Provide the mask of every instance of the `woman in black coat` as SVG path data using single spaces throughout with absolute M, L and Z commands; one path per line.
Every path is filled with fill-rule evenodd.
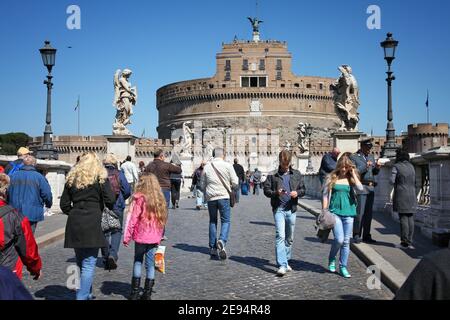
M 90 152 L 83 155 L 80 160 L 72 169 L 68 174 L 66 184 L 60 202 L 60 206 L 64 214 L 68 214 L 66 228 L 64 248 L 74 248 L 76 257 L 77 264 L 81 271 L 80 288 L 77 292 L 76 296 L 77 300 L 85 300 L 92 299 L 92 286 L 98 253 L 99 249 L 106 246 L 105 238 L 101 226 L 102 211 L 105 206 L 112 210 L 116 200 L 115 195 L 107 179 L 107 174 L 106 170 L 95 153 Z

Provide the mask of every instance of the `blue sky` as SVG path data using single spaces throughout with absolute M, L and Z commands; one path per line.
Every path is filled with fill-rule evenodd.
M 110 134 L 115 111 L 112 105 L 113 93 L 113 75 L 116 69 L 131 68 L 134 73 L 130 81 L 139 88 L 139 99 L 130 128 L 139 137 L 145 128 L 146 136 L 156 137 L 157 117 L 155 92 L 159 87 L 177 81 L 213 76 L 215 72 L 215 54 L 220 51 L 222 42 L 231 42 L 236 34 L 241 39 L 251 39 L 251 27 L 246 17 L 255 15 L 255 0 L 174 0 L 170 1 L 140 0 L 121 1 L 113 0 L 17 0 L 0 2 L 0 33 L 3 43 L 0 53 L 2 76 L 0 82 L 1 103 L 2 124 L 0 132 L 22 131 L 34 136 L 42 135 L 45 123 L 46 89 L 43 83 L 46 73 L 38 50 L 47 38 L 58 49 L 54 71 L 53 112 L 52 127 L 55 135 L 77 134 L 77 114 L 73 111 L 79 94 L 81 98 L 81 135 Z M 386 125 L 386 66 L 380 44 L 390 30 L 400 42 L 393 68 L 396 78 L 393 85 L 394 122 L 397 132 L 405 131 L 408 123 L 426 122 L 425 93 L 430 90 L 430 122 L 450 122 L 448 76 L 450 69 L 450 0 L 394 0 L 384 1 L 349 0 L 343 1 L 259 0 L 259 18 L 265 22 L 261 25 L 262 39 L 286 40 L 293 57 L 293 72 L 299 75 L 314 75 L 338 78 L 337 65 L 350 64 L 361 88 L 361 130 L 384 136 Z M 67 7 L 73 3 L 81 7 L 81 30 L 66 29 Z M 373 4 L 381 7 L 381 30 L 369 30 L 366 26 L 368 6 Z

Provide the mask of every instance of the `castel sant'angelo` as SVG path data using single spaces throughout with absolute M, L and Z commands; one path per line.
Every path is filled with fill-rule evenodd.
M 173 127 L 178 128 L 186 121 L 200 120 L 205 128 L 259 128 L 270 129 L 275 127 L 296 130 L 299 122 L 310 123 L 313 127 L 338 128 L 340 123 L 335 111 L 332 92 L 330 86 L 336 79 L 313 76 L 297 76 L 291 72 L 292 58 L 286 42 L 260 40 L 256 34 L 252 40 L 244 41 L 236 39 L 232 42 L 223 44 L 223 49 L 216 57 L 216 74 L 212 77 L 178 82 L 164 86 L 157 91 L 157 107 L 159 114 L 158 136 L 163 139 L 170 138 Z M 281 141 L 296 138 L 293 132 Z M 297 141 L 290 141 L 293 145 Z

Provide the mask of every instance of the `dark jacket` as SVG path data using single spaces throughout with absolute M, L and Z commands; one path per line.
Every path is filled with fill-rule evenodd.
M 422 259 L 411 273 L 403 285 L 397 292 L 395 298 L 397 300 L 450 300 L 450 248 L 443 249 L 433 252 L 427 255 Z
M 159 182 L 162 189 L 171 189 L 170 174 L 173 173 L 181 173 L 182 171 L 181 167 L 165 162 L 159 159 L 156 159 L 148 165 L 145 170 L 146 173 L 152 173 L 157 177 Z
M 352 154 L 350 158 L 355 165 L 359 173 L 361 178 L 361 182 L 364 184 L 370 182 L 374 183 L 375 178 L 373 177 L 379 173 L 379 168 L 376 168 L 376 164 L 374 156 L 370 154 L 366 157 L 360 149 L 357 153 L 353 154 Z M 368 169 L 367 166 L 367 162 L 370 160 L 372 164 Z
M 417 201 L 415 183 L 415 179 L 416 179 L 414 166 L 410 162 L 406 161 L 402 161 L 394 164 L 390 181 L 391 184 L 394 185 L 393 205 L 393 211 L 400 213 L 411 214 L 416 213 L 417 207 Z
M 112 210 L 116 201 L 115 195 L 108 180 L 106 180 L 104 184 L 96 183 L 83 189 L 78 189 L 74 187 L 69 187 L 66 183 L 60 202 L 60 206 L 63 213 L 68 215 L 66 227 L 64 248 L 101 248 L 106 246 L 106 242 L 105 237 L 101 228 L 101 219 L 104 206 Z
M 42 262 L 38 252 L 38 248 L 30 226 L 29 220 L 23 215 L 1 200 L 0 201 L 0 265 L 8 268 L 14 272 L 20 280 L 22 277 L 22 267 L 24 263 L 29 272 L 33 275 L 39 274 L 42 267 Z
M 321 161 L 321 165 L 319 171 L 319 176 L 322 182 L 323 181 L 324 181 L 326 176 L 334 170 L 335 170 L 337 162 L 337 158 L 330 152 L 324 155 Z
M 118 215 L 121 220 L 123 220 L 123 215 L 126 205 L 125 201 L 131 196 L 131 187 L 126 178 L 123 172 L 118 170 L 118 169 L 111 165 L 106 165 L 106 170 L 107 168 L 108 173 L 115 171 L 117 172 L 119 176 L 120 188 L 120 192 L 114 205 L 113 211 Z
M 0 300 L 33 300 L 33 298 L 24 285 L 10 269 L 0 266 Z
M 278 190 L 282 189 L 283 181 L 282 176 L 278 169 L 276 172 L 272 172 L 267 178 L 265 182 L 263 187 L 265 196 L 271 199 L 271 205 L 274 213 L 281 203 L 280 198 L 278 194 Z M 298 193 L 298 197 L 292 200 L 292 212 L 296 212 L 297 210 L 298 199 L 304 196 L 306 191 L 303 180 L 303 178 L 299 171 L 291 168 L 289 169 L 290 179 L 290 187 L 292 191 L 296 191 Z
M 238 176 L 240 182 L 246 181 L 245 180 L 246 178 L 244 168 L 239 164 L 233 164 L 233 166 L 237 176 Z
M 20 170 L 16 172 L 11 176 L 11 180 L 8 192 L 8 203 L 28 218 L 31 222 L 35 222 L 44 220 L 44 205 L 49 209 L 52 205 L 52 195 L 49 183 L 43 175 L 36 171 L 36 168 L 32 166 L 23 166 Z

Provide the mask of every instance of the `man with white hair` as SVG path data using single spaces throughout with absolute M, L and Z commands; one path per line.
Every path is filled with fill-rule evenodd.
M 204 171 L 201 177 L 201 189 L 205 191 L 205 195 L 208 200 L 208 207 L 210 219 L 209 228 L 209 245 L 211 257 L 219 256 L 222 259 L 227 259 L 227 254 L 225 248 L 228 238 L 230 226 L 231 211 L 230 202 L 230 197 L 233 190 L 239 185 L 239 180 L 232 165 L 224 161 L 225 156 L 223 148 L 215 148 L 213 152 L 213 159 L 205 166 Z M 219 239 L 217 239 L 217 229 L 218 211 L 220 212 L 221 228 Z
M 5 168 L 5 173 L 9 175 L 10 176 L 15 172 L 19 170 L 23 165 L 23 161 L 24 157 L 31 154 L 31 151 L 27 148 L 24 147 L 20 147 L 17 152 L 17 155 L 18 159 L 9 163 Z
M 11 182 L 8 191 L 8 203 L 14 208 L 24 215 L 29 219 L 33 233 L 34 233 L 38 222 L 43 221 L 44 219 L 44 204 L 46 208 L 52 208 L 52 195 L 50 185 L 44 176 L 36 170 L 36 158 L 30 155 L 28 155 L 23 158 L 23 166 L 11 176 Z

